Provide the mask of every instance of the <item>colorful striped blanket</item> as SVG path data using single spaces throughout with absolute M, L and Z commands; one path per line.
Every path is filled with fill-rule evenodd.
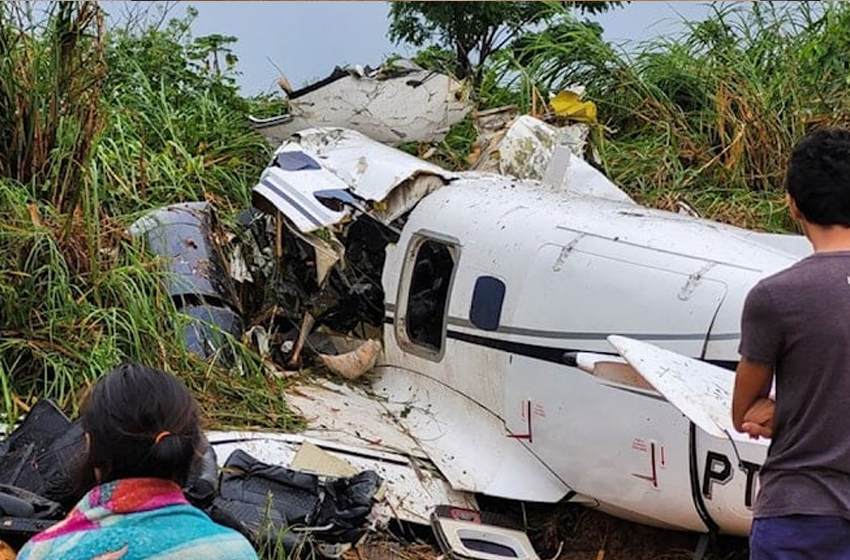
M 140 478 L 119 480 L 96 487 L 87 494 L 63 521 L 32 538 L 19 552 L 18 560 L 256 560 L 257 556 L 247 539 L 235 531 L 212 522 L 203 512 L 189 504 L 177 484 L 161 479 Z

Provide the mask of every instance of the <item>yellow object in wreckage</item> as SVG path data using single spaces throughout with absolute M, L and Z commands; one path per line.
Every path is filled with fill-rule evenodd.
M 581 101 L 579 93 L 567 90 L 563 90 L 551 99 L 549 103 L 556 116 L 579 122 L 588 123 L 597 123 L 597 107 L 592 101 Z

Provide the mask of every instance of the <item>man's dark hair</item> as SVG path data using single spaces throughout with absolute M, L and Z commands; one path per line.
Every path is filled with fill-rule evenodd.
M 850 131 L 839 129 L 825 129 L 810 133 L 798 142 L 793 150 L 785 181 L 786 189 L 807 221 L 824 226 L 838 225 L 850 227 Z
M 95 384 L 83 404 L 82 417 L 83 427 L 89 438 L 88 468 L 100 468 L 102 483 L 124 478 L 145 477 L 168 479 L 184 485 L 194 458 L 201 446 L 202 434 L 197 404 L 185 385 L 173 375 L 138 364 L 125 364 L 116 368 Z

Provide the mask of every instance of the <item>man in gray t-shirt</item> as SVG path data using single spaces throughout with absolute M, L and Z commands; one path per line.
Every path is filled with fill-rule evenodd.
M 755 504 L 750 543 L 750 559 L 850 559 L 850 131 L 828 130 L 811 133 L 795 146 L 786 177 L 787 198 L 792 214 L 813 246 L 815 253 L 787 269 L 762 280 L 749 293 L 742 313 L 741 358 L 736 374 L 732 412 L 735 428 L 754 437 L 772 437 L 767 458 L 759 474 L 760 488 Z M 775 404 L 768 396 L 773 380 L 777 388 Z

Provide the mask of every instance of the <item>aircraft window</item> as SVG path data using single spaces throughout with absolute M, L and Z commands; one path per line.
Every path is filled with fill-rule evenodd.
M 476 281 L 472 297 L 470 312 L 470 321 L 478 328 L 489 331 L 496 331 L 499 327 L 506 286 L 500 279 L 489 276 L 481 276 Z
M 288 171 L 311 170 L 321 169 L 321 167 L 315 160 L 305 153 L 298 151 L 285 151 L 277 154 L 275 158 L 275 165 L 280 168 Z
M 406 310 L 406 333 L 411 343 L 424 347 L 430 352 L 439 353 L 442 349 L 448 294 L 455 263 L 449 247 L 443 243 L 432 240 L 426 240 L 418 248 L 413 269 Z

